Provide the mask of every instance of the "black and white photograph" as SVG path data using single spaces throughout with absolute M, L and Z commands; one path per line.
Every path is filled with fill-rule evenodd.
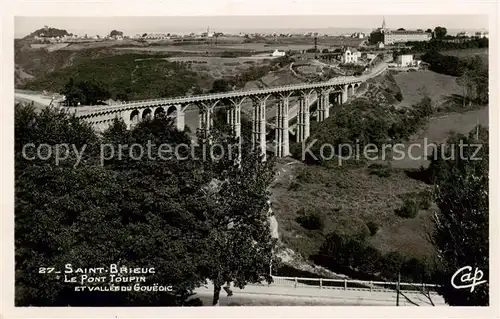
M 205 309 L 197 315 L 224 314 L 213 309 L 309 306 L 302 312 L 313 317 L 316 306 L 332 306 L 324 316 L 337 316 L 335 307 L 425 307 L 427 316 L 436 316 L 436 308 L 472 307 L 489 311 L 482 315 L 498 317 L 497 270 L 490 264 L 499 233 L 490 234 L 490 101 L 498 101 L 491 73 L 498 38 L 498 2 L 478 2 L 478 11 L 451 13 L 383 10 L 389 3 L 371 4 L 378 9 L 350 10 L 346 1 L 337 13 L 332 1 L 281 1 L 284 9 L 245 15 L 243 10 L 261 2 L 228 1 L 204 11 L 192 1 L 193 13 L 176 14 L 174 1 L 165 1 L 149 11 L 148 2 L 135 14 L 131 8 L 116 14 L 98 3 L 78 3 L 93 8 L 95 15 L 61 4 L 61 11 L 14 10 L 1 41 L 14 47 L 2 71 L 13 85 L 13 100 L 4 100 L 12 91 L 3 91 L 2 120 L 9 118 L 1 141 L 9 169 L 1 186 L 11 206 L 4 206 L 3 229 L 12 228 L 2 235 L 2 274 L 8 267 L 12 278 L 2 282 L 2 312 L 59 307 L 72 310 L 71 316 L 91 316 L 86 309 L 143 307 Z M 34 2 L 11 1 L 15 6 L 35 6 Z

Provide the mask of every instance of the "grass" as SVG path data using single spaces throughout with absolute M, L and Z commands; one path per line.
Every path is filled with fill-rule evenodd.
M 460 94 L 463 90 L 458 84 L 455 77 L 447 75 L 439 74 L 435 72 L 426 70 L 415 72 L 402 72 L 394 75 L 397 85 L 401 88 L 403 99 L 399 106 L 406 107 L 418 103 L 426 93 L 432 99 L 434 103 L 438 105 L 446 101 L 446 97 L 455 94 Z
M 428 188 L 424 183 L 411 179 L 401 170 L 393 169 L 390 176 L 382 178 L 369 173 L 368 167 L 350 168 L 340 167 L 304 166 L 297 166 L 295 173 L 296 178 L 276 186 L 281 189 L 273 192 L 277 194 L 275 211 L 279 225 L 282 239 L 288 246 L 306 258 L 315 253 L 323 242 L 326 234 L 333 231 L 355 234 L 360 232 L 371 233 L 367 223 L 374 223 L 378 226 L 378 230 L 369 240 L 374 246 L 383 252 L 398 251 L 409 256 L 431 256 L 434 252 L 433 247 L 425 240 L 426 227 L 430 221 L 431 211 L 422 211 L 415 219 L 406 220 L 396 216 L 394 212 L 403 205 L 403 196 L 408 193 L 420 192 Z M 295 221 L 302 210 L 313 211 L 321 211 L 324 218 L 324 230 L 307 230 Z

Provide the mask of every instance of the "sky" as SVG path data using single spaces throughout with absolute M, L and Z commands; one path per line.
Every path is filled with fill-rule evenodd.
M 23 37 L 46 25 L 50 27 L 65 29 L 70 33 L 81 35 L 105 35 L 114 29 L 121 31 L 126 35 L 133 35 L 146 32 L 178 33 L 203 32 L 209 27 L 211 31 L 224 32 L 269 32 L 273 30 L 302 31 L 315 31 L 336 34 L 342 33 L 342 27 L 350 32 L 357 30 L 366 32 L 381 26 L 384 16 L 386 21 L 386 27 L 390 29 L 404 28 L 409 29 L 431 29 L 439 25 L 447 28 L 450 32 L 486 30 L 488 26 L 488 17 L 484 15 L 347 15 L 293 15 L 215 16 L 137 16 L 127 17 L 123 16 L 99 17 L 52 17 L 34 16 L 28 17 L 18 16 L 14 17 L 14 34 L 16 38 Z

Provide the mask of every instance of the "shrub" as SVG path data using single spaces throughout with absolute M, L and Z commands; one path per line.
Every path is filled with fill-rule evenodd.
M 322 215 L 318 212 L 308 212 L 306 213 L 303 208 L 300 212 L 300 215 L 296 218 L 296 222 L 300 224 L 303 228 L 310 230 L 322 230 L 324 226 L 324 220 Z
M 400 252 L 395 251 L 387 254 L 383 257 L 383 263 L 384 267 L 381 270 L 381 276 L 390 280 L 394 280 L 398 278 L 398 274 L 401 270 L 403 263 L 405 263 L 405 258 Z
M 401 92 L 397 92 L 395 95 L 395 99 L 400 102 L 403 100 L 403 96 L 402 96 Z
M 373 236 L 377 233 L 379 229 L 379 225 L 376 223 L 372 221 L 371 221 L 366 224 L 370 232 L 370 235 Z
M 370 175 L 375 175 L 381 177 L 390 177 L 392 172 L 391 173 L 391 168 L 386 165 L 380 164 L 372 164 L 368 166 Z
M 427 282 L 431 279 L 432 269 L 432 265 L 428 261 L 416 258 L 412 258 L 405 261 L 401 266 L 401 272 L 402 276 L 408 279 L 418 283 Z
M 430 208 L 431 206 L 432 199 L 431 197 L 431 193 L 427 191 L 423 191 L 419 193 L 419 205 L 421 208 L 422 209 L 426 210 Z
M 373 169 L 381 169 L 387 167 L 387 166 L 383 164 L 373 163 L 375 164 L 370 164 L 368 167 L 368 168 Z
M 414 198 L 406 198 L 404 201 L 403 207 L 397 210 L 396 209 L 396 214 L 401 217 L 406 218 L 414 218 L 417 216 L 419 209 L 419 202 Z

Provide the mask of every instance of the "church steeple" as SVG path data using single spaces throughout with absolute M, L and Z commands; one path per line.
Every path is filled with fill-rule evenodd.
M 385 29 L 386 29 L 386 27 L 385 16 L 383 18 L 382 27 L 380 28 Z

